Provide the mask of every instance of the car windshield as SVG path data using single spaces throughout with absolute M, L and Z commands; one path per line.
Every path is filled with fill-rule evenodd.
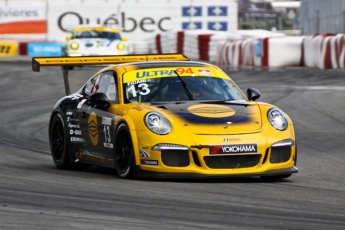
M 116 40 L 121 40 L 121 37 L 119 33 L 104 31 L 86 30 L 88 31 L 82 31 L 74 32 L 72 35 L 72 39 L 80 39 L 89 38 L 87 39 L 94 38 L 100 38 Z
M 179 79 L 177 76 L 173 76 L 158 78 L 151 78 L 143 80 L 127 81 L 129 82 L 124 83 L 124 92 L 125 102 L 146 102 L 169 101 L 198 100 L 246 100 L 242 93 L 230 79 L 208 76 L 183 76 Z M 188 97 L 189 93 L 185 91 L 190 91 L 192 98 Z M 187 87 L 185 88 L 181 80 L 185 82 Z

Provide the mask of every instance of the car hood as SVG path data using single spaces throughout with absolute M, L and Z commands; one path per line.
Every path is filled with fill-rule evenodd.
M 216 134 L 247 133 L 258 132 L 261 128 L 262 122 L 260 109 L 256 102 L 236 101 L 187 101 L 185 102 L 169 102 L 165 103 L 159 102 L 148 105 L 151 109 L 164 115 L 170 122 L 173 128 L 187 130 L 196 134 Z
M 91 47 L 96 48 L 100 48 L 102 47 L 107 48 L 108 45 L 113 42 L 121 42 L 121 40 L 110 39 L 102 38 L 87 38 L 83 39 L 74 39 L 69 41 L 69 43 L 76 42 L 80 44 L 78 45 L 83 45 L 89 48 Z M 105 43 L 106 42 L 108 43 Z

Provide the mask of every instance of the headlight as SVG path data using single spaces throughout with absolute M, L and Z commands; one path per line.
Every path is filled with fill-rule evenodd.
M 277 108 L 273 108 L 268 111 L 267 116 L 270 123 L 275 129 L 280 130 L 285 130 L 287 127 L 287 120 L 285 116 L 284 112 Z
M 123 51 L 125 48 L 125 44 L 121 43 L 120 42 L 117 46 L 117 48 L 119 51 Z
M 152 150 L 160 151 L 163 150 L 189 150 L 189 148 L 185 146 L 175 144 L 161 143 L 159 144 L 158 144 L 152 147 Z
M 76 42 L 72 42 L 70 45 L 71 49 L 76 50 L 79 48 L 79 44 Z
M 145 125 L 154 133 L 162 135 L 170 133 L 171 129 L 171 126 L 169 122 L 165 117 L 158 113 L 154 112 L 150 112 L 145 115 L 144 120 Z

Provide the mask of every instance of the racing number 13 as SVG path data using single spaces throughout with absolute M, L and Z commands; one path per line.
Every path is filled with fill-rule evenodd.
M 138 85 L 138 88 L 141 88 L 141 92 L 140 90 L 139 93 L 141 95 L 146 95 L 150 93 L 150 89 L 148 88 L 148 84 L 144 83 L 142 83 Z M 131 85 L 127 90 L 132 93 L 133 97 L 137 97 L 137 93 L 135 89 L 135 85 Z

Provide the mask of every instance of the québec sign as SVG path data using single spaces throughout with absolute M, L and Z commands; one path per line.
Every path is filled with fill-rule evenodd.
M 158 0 L 160 1 L 144 0 L 129 1 L 125 0 L 117 1 L 102 0 L 94 1 L 72 0 L 60 0 L 58 1 L 48 0 L 48 40 L 65 39 L 65 36 L 70 34 L 73 28 L 82 25 L 108 24 L 117 27 L 121 30 L 121 34 L 131 40 L 145 40 L 151 37 L 157 33 L 173 30 L 194 29 L 205 29 L 225 31 L 230 30 L 235 30 L 237 27 L 237 4 L 235 0 L 196 0 Z
M 122 28 L 122 32 L 132 32 L 139 28 L 142 32 L 154 32 L 157 28 L 161 32 L 167 31 L 171 29 L 167 25 L 166 21 L 171 21 L 171 17 L 164 17 L 157 19 L 150 17 L 145 17 L 137 19 L 133 17 L 126 17 L 125 12 L 121 12 L 120 17 L 115 14 L 111 15 L 103 20 L 99 17 L 94 18 L 86 17 L 76 12 L 70 11 L 71 12 L 66 12 L 61 15 L 58 19 L 58 26 L 62 31 L 66 32 L 70 32 L 71 30 L 70 28 L 66 28 L 63 23 L 65 17 L 75 17 L 75 20 L 79 23 L 76 25 L 91 24 L 106 24 L 113 25 L 116 27 Z

